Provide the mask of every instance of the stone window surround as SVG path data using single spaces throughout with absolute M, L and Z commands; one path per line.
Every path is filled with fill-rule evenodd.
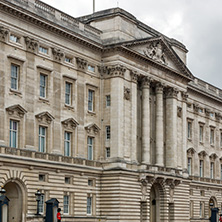
M 69 109 L 76 109 L 77 105 L 76 100 L 77 102 L 77 90 L 76 81 L 77 79 L 72 77 L 68 75 L 63 75 L 63 82 L 62 93 L 63 97 L 62 99 L 64 102 L 64 106 Z M 65 94 L 66 86 L 66 82 L 71 84 L 71 104 L 66 104 L 65 101 Z
M 96 114 L 97 109 L 97 105 L 96 100 L 98 92 L 98 87 L 89 83 L 86 83 L 86 102 L 87 112 L 91 114 Z M 88 109 L 88 99 L 89 91 L 90 89 L 93 93 L 94 91 L 93 96 L 93 107 L 92 111 Z
M 199 142 L 200 144 L 204 144 L 205 132 L 205 123 L 200 121 L 197 123 L 199 124 L 198 127 L 198 132 Z M 202 127 L 202 137 L 200 134 L 200 130 Z
M 189 118 L 187 118 L 187 139 L 191 141 L 192 141 L 193 137 L 193 119 Z M 189 138 L 188 131 L 188 126 L 189 122 L 191 124 L 190 135 L 190 136 Z

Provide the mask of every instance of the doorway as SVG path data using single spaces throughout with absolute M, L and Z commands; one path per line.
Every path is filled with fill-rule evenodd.
M 4 188 L 6 191 L 6 195 L 9 199 L 9 221 L 7 222 L 22 222 L 22 216 L 23 208 L 22 210 L 23 204 L 23 198 L 22 191 L 18 184 L 15 182 L 8 182 L 4 187 Z

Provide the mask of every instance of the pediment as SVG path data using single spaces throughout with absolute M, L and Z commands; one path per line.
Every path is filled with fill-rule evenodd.
M 205 157 L 207 154 L 204 150 L 198 153 L 199 157 Z
M 36 115 L 35 115 L 39 122 L 43 122 L 48 123 L 50 124 L 53 120 L 54 119 L 55 119 L 50 113 L 46 111 L 47 112 L 42 112 Z
M 190 148 L 187 150 L 187 154 L 188 154 L 192 155 L 196 152 L 194 148 L 190 147 L 192 148 Z
M 27 114 L 27 112 L 21 105 L 17 104 L 15 105 L 13 105 L 7 108 L 6 107 L 6 111 L 8 111 L 9 115 L 16 115 L 17 113 L 17 116 L 22 117 L 23 117 L 26 112 Z
M 100 128 L 98 127 L 99 126 L 94 123 L 91 123 L 87 125 L 86 124 L 85 129 L 86 129 L 88 133 L 94 132 L 96 135 L 100 130 Z
M 77 126 L 78 125 L 80 124 L 73 118 L 68 118 L 68 119 L 61 121 L 61 122 L 65 128 L 68 128 L 75 129 Z
M 212 153 L 209 157 L 211 160 L 215 160 L 218 156 L 216 153 Z
M 192 74 L 178 55 L 168 42 L 162 35 L 161 37 L 149 38 L 147 39 L 134 41 L 124 44 L 124 46 L 136 52 L 150 60 L 155 63 L 175 71 L 180 74 L 190 79 L 194 79 Z

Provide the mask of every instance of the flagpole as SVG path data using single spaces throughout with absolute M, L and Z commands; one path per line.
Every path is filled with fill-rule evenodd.
M 95 0 L 93 0 L 93 13 L 95 13 Z

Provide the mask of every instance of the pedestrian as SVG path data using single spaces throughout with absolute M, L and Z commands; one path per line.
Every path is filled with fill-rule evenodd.
M 219 221 L 222 222 L 222 214 L 220 214 L 220 216 Z
M 61 212 L 60 214 L 61 208 L 58 208 L 57 211 L 58 212 L 57 215 L 57 222 L 61 222 Z

